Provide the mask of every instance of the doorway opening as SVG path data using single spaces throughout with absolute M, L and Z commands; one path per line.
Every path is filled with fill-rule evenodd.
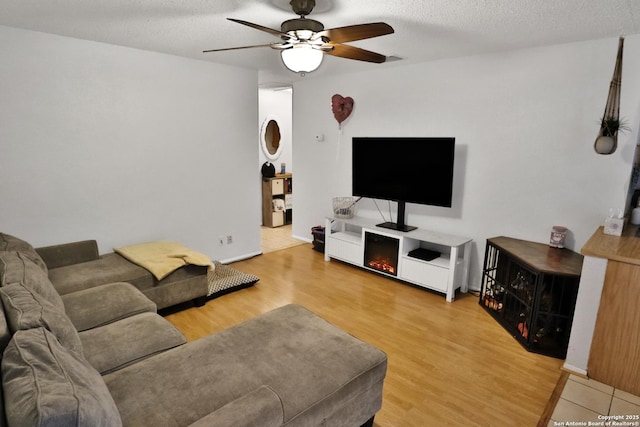
M 259 148 L 259 170 L 263 171 L 265 162 L 271 170 L 275 170 L 275 176 L 269 177 L 260 176 L 262 216 L 261 239 L 261 248 L 263 253 L 285 248 L 303 243 L 299 240 L 293 238 L 294 204 L 293 184 L 295 177 L 293 171 L 292 121 L 293 115 L 292 85 L 286 84 L 261 84 L 258 91 L 259 109 Z

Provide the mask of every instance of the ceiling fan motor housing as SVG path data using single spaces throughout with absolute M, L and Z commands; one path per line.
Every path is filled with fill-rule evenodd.
M 318 21 L 312 19 L 300 18 L 284 21 L 281 25 L 281 33 L 288 33 L 291 31 L 307 30 L 315 33 L 320 32 L 324 30 L 323 24 Z
M 295 13 L 300 16 L 304 16 L 309 15 L 315 6 L 315 0 L 290 0 L 290 4 L 294 12 Z

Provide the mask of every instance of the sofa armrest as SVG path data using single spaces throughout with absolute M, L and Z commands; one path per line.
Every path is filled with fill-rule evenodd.
M 284 421 L 284 411 L 281 400 L 277 394 L 268 386 L 262 386 L 255 390 L 227 404 L 190 425 L 190 427 L 226 427 L 230 426 L 239 427 L 280 427 Z
M 44 261 L 48 269 L 54 269 L 60 267 L 96 260 L 99 258 L 97 242 L 94 240 L 81 241 L 36 248 L 36 251 Z

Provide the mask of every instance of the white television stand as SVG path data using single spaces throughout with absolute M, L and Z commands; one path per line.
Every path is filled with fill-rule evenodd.
M 391 277 L 429 289 L 445 293 L 447 302 L 453 302 L 456 288 L 467 293 L 472 239 L 418 228 L 412 231 L 404 232 L 378 227 L 379 220 L 355 217 L 349 219 L 325 218 L 325 262 L 333 258 Z M 397 239 L 399 250 L 397 271 L 395 275 L 365 266 L 365 233 Z M 438 251 L 440 256 L 430 261 L 411 257 L 407 254 L 418 247 Z

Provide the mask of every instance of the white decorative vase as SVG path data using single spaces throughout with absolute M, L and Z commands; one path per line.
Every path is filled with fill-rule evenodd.
M 639 206 L 633 209 L 631 215 L 630 219 L 630 223 L 634 225 L 640 225 L 640 204 Z
M 610 154 L 616 151 L 617 145 L 617 138 L 614 136 L 599 136 L 596 140 L 594 146 L 595 151 L 599 154 Z

